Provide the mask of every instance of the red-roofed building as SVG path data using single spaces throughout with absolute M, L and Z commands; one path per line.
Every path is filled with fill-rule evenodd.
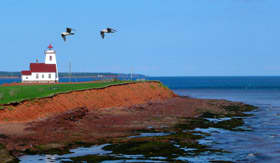
M 22 82 L 27 83 L 51 83 L 58 82 L 58 74 L 56 60 L 56 53 L 53 49 L 53 47 L 51 44 L 48 46 L 48 50 L 45 51 L 45 63 L 30 63 L 30 70 L 25 71 L 27 70 L 21 72 L 22 80 Z

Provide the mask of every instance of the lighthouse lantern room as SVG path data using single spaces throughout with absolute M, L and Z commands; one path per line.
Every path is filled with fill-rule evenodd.
M 45 63 L 30 63 L 30 70 L 24 71 L 21 72 L 21 78 L 23 83 L 53 83 L 58 82 L 59 78 L 58 77 L 57 65 L 56 58 L 56 53 L 54 49 L 53 51 L 53 47 L 50 43 L 47 50 L 45 50 Z

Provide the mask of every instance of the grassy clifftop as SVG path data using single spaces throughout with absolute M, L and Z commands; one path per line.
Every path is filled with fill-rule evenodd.
M 56 84 L 34 85 L 25 85 L 5 86 L 1 86 L 0 89 L 0 105 L 13 103 L 17 103 L 25 100 L 29 100 L 37 98 L 49 97 L 54 95 L 56 94 L 65 93 L 73 91 L 82 90 L 92 89 L 99 88 L 103 88 L 114 85 L 124 84 L 128 83 L 132 83 L 132 81 L 105 81 L 103 82 L 89 83 L 67 84 Z

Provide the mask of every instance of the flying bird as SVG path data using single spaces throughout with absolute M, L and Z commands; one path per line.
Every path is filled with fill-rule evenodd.
M 100 31 L 100 33 L 103 40 L 105 36 L 105 33 L 114 33 L 117 31 L 111 28 L 107 28 Z
M 66 36 L 73 35 L 75 34 L 73 33 L 72 32 L 73 29 L 71 28 L 66 28 L 66 32 L 62 32 L 61 35 L 61 36 L 65 42 L 66 40 Z

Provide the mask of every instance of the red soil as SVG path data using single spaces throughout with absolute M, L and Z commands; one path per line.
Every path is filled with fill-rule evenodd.
M 184 97 L 174 97 L 163 100 L 160 100 L 152 102 L 148 102 L 144 104 L 132 105 L 128 107 L 114 107 L 98 109 L 90 109 L 83 107 L 72 109 L 36 122 L 16 123 L 0 124 L 0 144 L 4 144 L 8 150 L 12 151 L 14 150 L 23 151 L 26 149 L 36 149 L 33 147 L 40 145 L 44 145 L 46 149 L 51 148 L 62 148 L 68 145 L 76 142 L 99 143 L 110 141 L 112 138 L 123 137 L 130 135 L 134 135 L 133 131 L 140 129 L 145 129 L 148 127 L 159 128 L 172 126 L 180 121 L 182 117 L 195 117 L 206 111 L 210 111 L 216 113 L 224 113 L 223 106 L 230 105 L 233 103 L 221 100 L 207 100 L 195 99 Z M 16 151 L 15 155 L 18 155 Z
M 135 83 L 131 84 L 108 87 L 103 89 L 94 89 L 82 91 L 77 91 L 69 93 L 55 95 L 55 96 L 47 98 L 38 99 L 30 101 L 26 101 L 15 106 L 12 105 L 6 106 L 6 109 L 0 111 L 0 124 L 6 123 L 17 122 L 28 122 L 41 119 L 44 119 L 50 116 L 65 112 L 74 108 L 81 107 L 85 107 L 90 110 L 94 110 L 102 108 L 119 107 L 126 107 L 131 106 L 137 104 L 141 104 L 146 103 L 149 101 L 153 101 L 171 98 L 176 96 L 172 91 L 166 88 L 161 86 L 159 82 L 145 82 L 141 83 Z

